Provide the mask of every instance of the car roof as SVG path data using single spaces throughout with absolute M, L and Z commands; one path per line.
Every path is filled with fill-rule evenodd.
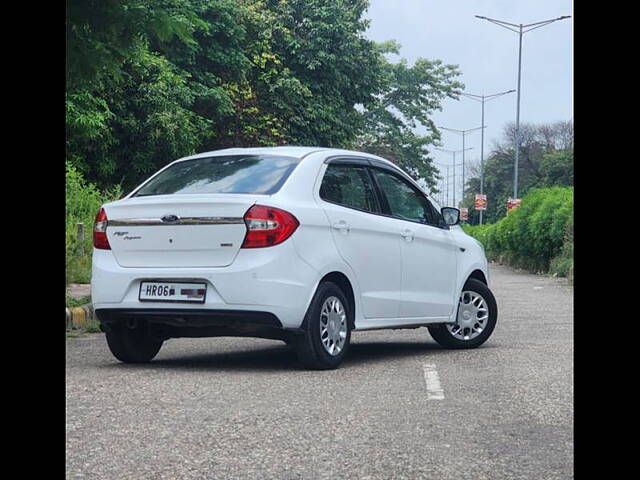
M 376 159 L 394 165 L 393 163 L 388 160 L 366 152 L 334 148 L 307 146 L 290 146 L 263 147 L 239 148 L 230 148 L 204 152 L 181 158 L 178 161 L 222 155 L 237 155 L 242 154 L 265 155 L 279 155 L 292 157 L 301 159 L 312 153 L 323 152 L 329 155 L 346 155 L 363 156 Z
M 168 164 L 165 168 L 172 164 L 182 161 L 213 156 L 250 154 L 257 155 L 281 155 L 301 159 L 313 153 L 322 152 L 329 156 L 355 156 L 378 160 L 403 173 L 415 185 L 429 197 L 432 197 L 422 187 L 397 165 L 386 159 L 367 152 L 335 148 L 331 148 L 314 146 L 300 146 L 284 145 L 286 146 L 262 147 L 238 148 L 231 148 L 215 150 L 196 154 L 180 158 Z M 134 191 L 141 187 L 139 185 Z
M 171 163 L 173 163 L 200 158 L 204 158 L 212 156 L 252 154 L 253 155 L 281 155 L 301 159 L 313 153 L 322 152 L 327 156 L 338 156 L 338 155 L 363 157 L 380 161 L 401 172 L 406 176 L 410 178 L 401 168 L 392 162 L 386 159 L 370 153 L 359 151 L 334 148 L 307 146 L 287 146 L 261 147 L 239 148 L 229 148 L 205 152 L 181 158 Z M 422 189 L 413 179 L 411 179 L 414 184 Z
M 179 159 L 182 160 L 192 159 L 210 156 L 247 154 L 260 155 L 279 155 L 297 158 L 302 158 L 312 153 L 325 150 L 331 150 L 327 148 L 304 146 L 278 146 L 274 147 L 263 147 L 241 148 L 230 148 L 204 152 Z

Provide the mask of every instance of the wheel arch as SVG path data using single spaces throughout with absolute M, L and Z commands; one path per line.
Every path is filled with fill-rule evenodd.
M 489 273 L 486 263 L 476 261 L 463 266 L 462 267 L 457 278 L 457 284 L 454 293 L 454 297 L 452 300 L 454 307 L 450 317 L 453 322 L 457 313 L 457 309 L 456 307 L 461 294 L 467 281 L 472 278 L 476 279 L 489 287 Z
M 332 282 L 339 286 L 349 302 L 349 310 L 351 314 L 349 320 L 351 329 L 355 329 L 356 305 L 354 289 L 347 275 L 339 271 L 331 271 L 323 276 L 318 283 L 318 285 L 324 282 Z
M 479 269 L 475 269 L 470 273 L 465 281 L 465 283 L 470 279 L 476 279 L 488 286 L 488 281 L 483 271 Z

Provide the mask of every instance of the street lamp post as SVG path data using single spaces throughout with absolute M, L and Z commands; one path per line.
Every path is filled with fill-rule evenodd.
M 446 205 L 450 204 L 449 203 L 449 167 L 447 164 L 446 169 L 447 171 L 446 176 L 447 174 L 446 181 Z
M 449 150 L 438 148 L 437 149 L 437 150 L 453 154 L 453 166 L 452 164 L 453 170 L 453 206 L 455 206 L 456 201 L 455 192 L 456 194 L 455 173 L 455 169 L 456 165 L 455 160 L 455 154 L 458 153 L 463 152 L 464 154 L 464 150 Z M 470 150 L 473 148 L 471 147 L 470 147 L 465 150 Z M 447 194 L 448 196 L 448 192 L 447 190 Z
M 488 101 L 509 93 L 516 92 L 512 89 L 507 91 L 488 95 L 479 95 L 467 93 L 462 93 L 462 95 L 474 100 L 481 102 L 482 108 L 481 125 L 484 125 L 484 107 L 485 101 Z M 480 195 L 484 193 L 483 189 L 484 185 L 484 153 L 483 149 L 484 145 L 484 127 L 481 132 L 481 149 L 480 182 Z M 482 226 L 483 218 L 483 211 L 479 210 L 479 222 Z
M 514 183 L 513 194 L 516 199 L 518 195 L 518 174 L 519 152 L 520 143 L 519 130 L 520 104 L 521 90 L 521 69 L 522 47 L 522 40 L 523 34 L 535 29 L 540 28 L 554 22 L 564 19 L 570 18 L 572 16 L 563 16 L 548 20 L 529 24 L 515 24 L 482 16 L 475 15 L 476 18 L 483 19 L 514 32 L 519 34 L 518 78 L 517 83 L 517 100 L 516 121 L 515 144 Z
M 462 201 L 464 201 L 465 181 L 465 157 L 464 153 L 465 149 L 465 134 L 469 132 L 481 129 L 484 130 L 485 126 L 482 126 L 470 129 L 463 130 L 459 130 L 440 126 L 439 128 L 463 135 L 462 136 L 462 150 L 463 155 L 462 162 Z M 455 164 L 455 157 L 454 162 Z
M 435 162 L 438 166 L 446 168 L 446 177 L 443 177 L 443 184 L 442 199 L 441 203 L 445 206 L 450 206 L 449 200 L 449 196 L 450 184 L 449 180 L 451 176 L 449 173 L 449 168 L 453 166 L 455 170 L 456 163 L 452 165 L 437 163 L 439 162 Z M 454 178 L 454 189 L 455 187 L 455 176 Z M 458 167 L 462 164 L 457 164 Z

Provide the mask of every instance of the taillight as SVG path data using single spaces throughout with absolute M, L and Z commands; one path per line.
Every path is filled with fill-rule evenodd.
M 290 237 L 299 225 L 298 220 L 291 214 L 278 208 L 259 205 L 254 205 L 244 214 L 244 220 L 247 227 L 247 232 L 241 248 L 257 248 L 273 246 L 281 243 Z
M 93 244 L 96 249 L 104 249 L 109 250 L 111 249 L 106 233 L 107 224 L 108 220 L 105 212 L 103 208 L 101 208 L 96 216 L 95 221 L 93 233 Z

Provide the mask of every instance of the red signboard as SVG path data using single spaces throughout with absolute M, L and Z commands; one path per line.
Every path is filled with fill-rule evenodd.
M 461 208 L 460 209 L 460 218 L 462 221 L 466 221 L 468 220 L 469 212 L 468 208 L 464 207 L 463 207 Z
M 521 199 L 515 199 L 509 198 L 507 202 L 507 212 L 509 212 L 519 206 L 521 202 Z
M 475 196 L 474 209 L 477 210 L 486 210 L 487 208 L 487 196 L 484 194 L 476 194 Z

